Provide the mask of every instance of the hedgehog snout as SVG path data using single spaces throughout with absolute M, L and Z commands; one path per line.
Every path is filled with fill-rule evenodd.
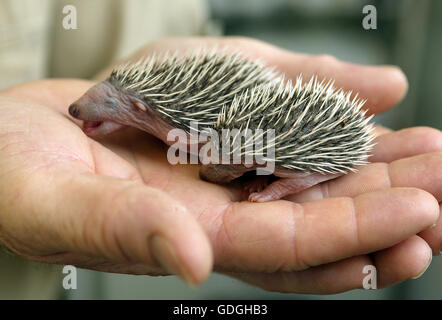
M 68 110 L 70 115 L 75 118 L 78 118 L 80 111 L 79 107 L 74 103 L 70 105 L 69 110 Z
M 99 106 L 92 102 L 92 103 L 85 97 L 83 97 L 78 100 L 74 102 L 69 106 L 68 111 L 71 116 L 75 118 L 80 120 L 95 121 L 103 121 L 103 115 L 100 106 Z

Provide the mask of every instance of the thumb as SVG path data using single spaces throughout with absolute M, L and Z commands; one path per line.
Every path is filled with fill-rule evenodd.
M 71 253 L 84 255 L 114 263 L 141 264 L 177 275 L 191 285 L 203 282 L 210 272 L 213 264 L 213 256 L 208 238 L 200 225 L 185 207 L 162 191 L 152 188 L 140 183 L 109 177 L 90 174 L 77 174 L 69 173 L 54 175 L 54 179 L 48 179 L 47 171 L 42 177 L 35 173 L 28 181 L 24 195 L 35 195 L 28 198 L 21 210 L 23 216 L 18 218 L 16 212 L 13 219 L 7 219 L 17 222 L 10 228 L 19 238 L 19 243 L 27 243 L 25 255 L 50 255 L 58 253 Z

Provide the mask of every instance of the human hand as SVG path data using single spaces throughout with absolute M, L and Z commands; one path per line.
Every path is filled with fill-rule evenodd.
M 316 187 L 295 196 L 302 202 L 298 204 L 283 200 L 260 204 L 238 202 L 240 190 L 237 185 L 221 186 L 199 180 L 197 166 L 172 166 L 167 163 L 165 145 L 143 133 L 129 128 L 97 142 L 86 137 L 74 122 L 66 117 L 67 106 L 89 88 L 93 83 L 73 80 L 46 80 L 15 87 L 2 92 L 0 100 L 0 200 L 0 239 L 16 253 L 34 260 L 74 265 L 104 271 L 152 275 L 174 273 L 191 283 L 202 282 L 211 270 L 213 258 L 215 270 L 226 273 L 271 290 L 296 292 L 329 293 L 352 289 L 362 286 L 362 266 L 374 262 L 378 269 L 379 286 L 385 286 L 418 275 L 429 263 L 429 246 L 416 234 L 435 223 L 439 215 L 438 201 L 441 188 L 428 172 L 425 179 L 402 179 L 417 164 L 426 163 L 427 153 L 441 150 L 440 132 L 430 129 L 416 129 L 379 136 L 373 160 L 395 165 L 395 181 L 390 173 L 393 188 L 385 184 L 386 175 L 370 176 L 370 183 L 366 183 L 367 175 L 352 174 L 323 185 L 322 189 L 344 180 L 339 193 L 324 195 L 324 199 L 314 198 Z M 321 72 L 320 76 L 336 78 L 337 86 L 356 89 L 362 97 L 368 97 L 374 112 L 383 110 L 398 102 L 405 92 L 406 82 L 400 71 L 392 68 L 362 67 L 341 63 L 328 57 L 314 57 L 289 53 L 258 42 L 241 39 L 180 39 L 155 42 L 144 49 L 144 53 L 169 49 L 197 47 L 205 43 L 229 44 L 252 56 L 259 56 L 270 65 L 275 65 L 290 78 L 302 71 L 306 75 Z M 396 139 L 407 139 L 414 136 L 414 147 L 402 153 L 393 148 Z M 441 162 L 437 153 L 432 157 L 434 166 Z M 416 186 L 428 190 L 433 196 L 422 190 L 406 188 Z M 434 246 L 440 236 L 432 234 Z M 362 182 L 367 188 L 351 187 Z M 419 153 L 416 162 L 409 163 Z

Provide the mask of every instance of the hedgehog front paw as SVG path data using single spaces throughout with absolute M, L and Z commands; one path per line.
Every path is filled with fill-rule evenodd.
M 252 202 L 265 202 L 280 199 L 291 194 L 294 194 L 318 184 L 325 181 L 333 179 L 341 175 L 339 174 L 319 174 L 315 173 L 315 174 L 308 175 L 303 177 L 289 178 L 281 178 L 267 186 L 263 191 L 255 192 L 250 194 L 248 200 Z
M 264 190 L 269 184 L 269 176 L 257 176 L 251 180 L 243 182 L 243 188 L 245 195 L 246 193 L 246 198 L 253 193 L 258 193 Z

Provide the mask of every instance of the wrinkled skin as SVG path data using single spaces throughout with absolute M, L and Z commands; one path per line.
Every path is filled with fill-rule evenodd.
M 385 287 L 419 275 L 427 268 L 433 254 L 438 254 L 442 244 L 442 223 L 439 218 L 442 195 L 442 133 L 435 129 L 419 127 L 394 132 L 381 128 L 377 128 L 378 137 L 371 163 L 359 171 L 316 186 L 284 200 L 264 203 L 238 202 L 241 191 L 237 185 L 223 186 L 199 180 L 197 165 L 171 166 L 166 159 L 164 144 L 137 129 L 124 129 L 98 141 L 88 138 L 77 123 L 67 115 L 67 107 L 95 83 L 77 80 L 43 80 L 13 87 L 0 92 L 0 241 L 14 252 L 29 259 L 52 263 L 69 264 L 102 271 L 149 275 L 176 274 L 191 284 L 202 283 L 213 269 L 268 290 L 310 293 L 335 293 L 362 287 L 364 265 L 374 264 L 378 272 L 378 287 Z M 153 42 L 130 59 L 148 52 L 192 48 L 202 43 L 231 45 L 249 54 L 260 56 L 293 78 L 300 72 L 306 75 L 317 73 L 337 80 L 337 86 L 353 89 L 369 99 L 370 113 L 380 112 L 396 104 L 406 93 L 406 80 L 398 69 L 391 67 L 366 67 L 343 63 L 326 56 L 312 56 L 289 53 L 253 40 L 224 38 L 220 39 L 169 39 Z

